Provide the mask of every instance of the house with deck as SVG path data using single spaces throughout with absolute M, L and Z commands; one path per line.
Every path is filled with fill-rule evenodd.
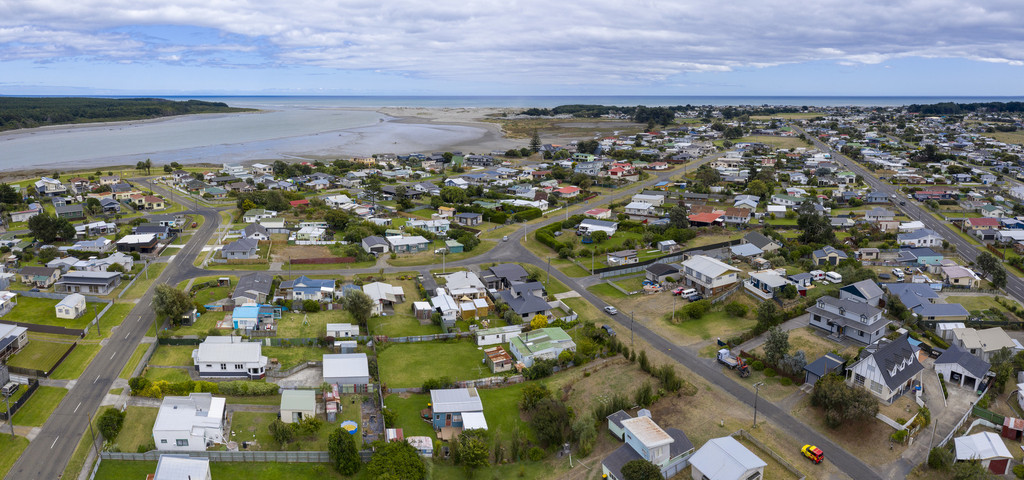
M 245 341 L 240 336 L 209 336 L 192 351 L 193 364 L 200 378 L 225 378 L 254 380 L 264 378 L 268 362 L 268 358 L 261 353 L 261 343 Z

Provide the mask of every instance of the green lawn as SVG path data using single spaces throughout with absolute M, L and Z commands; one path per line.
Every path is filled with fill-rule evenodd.
M 122 429 L 116 439 L 116 443 L 122 452 L 136 452 L 139 446 L 152 444 L 154 442 L 152 429 L 153 429 L 159 409 L 155 407 L 145 407 L 129 406 L 125 411 L 126 415 L 124 420 Z
M 109 337 L 111 333 L 112 328 L 121 324 L 136 305 L 132 303 L 123 303 L 115 302 L 98 322 L 98 326 L 92 326 L 85 338 L 91 340 L 95 340 Z
M 444 262 L 451 262 L 479 256 L 484 254 L 496 246 L 498 242 L 486 241 L 481 241 L 480 244 L 471 251 L 444 255 L 444 259 L 441 254 L 434 254 L 434 251 L 439 248 L 445 247 L 445 243 L 439 240 L 434 240 L 429 246 L 428 250 L 414 254 L 409 254 L 399 255 L 394 259 L 388 259 L 387 261 L 390 265 L 397 266 L 408 266 L 427 265 Z
M 211 328 L 215 328 L 218 322 L 224 319 L 227 312 L 221 311 L 209 311 L 200 315 L 196 322 L 190 326 L 171 327 L 167 331 L 173 335 L 177 336 L 194 335 L 202 337 L 206 336 Z M 231 330 L 224 329 L 225 334 Z
M 86 460 L 87 455 L 90 449 L 90 442 L 94 439 L 88 432 L 80 438 L 80 439 L 69 462 L 66 466 L 61 478 L 76 478 L 82 470 Z M 104 411 L 114 407 L 101 407 L 97 413 L 91 417 L 91 422 L 93 427 L 92 432 L 98 431 L 98 418 Z
M 15 425 L 30 426 L 42 426 L 50 416 L 53 411 L 59 404 L 68 392 L 65 388 L 42 386 L 37 389 L 29 400 L 14 415 L 13 420 Z
M 596 307 L 592 305 L 589 301 L 581 297 L 563 299 L 562 302 L 579 315 L 582 320 L 587 321 L 592 321 L 599 324 L 605 321 L 607 316 Z
M 644 275 L 638 275 L 640 276 L 635 276 L 614 281 L 614 283 L 628 292 L 638 292 L 643 290 L 642 282 L 646 279 Z
M 285 313 L 278 323 L 278 338 L 315 338 L 323 336 L 326 332 L 326 323 L 354 323 L 349 313 L 344 310 L 333 310 L 310 313 Z M 407 305 L 399 305 L 400 309 Z
M 399 315 L 380 316 L 371 318 L 368 323 L 370 333 L 374 335 L 385 335 L 391 337 L 397 337 L 414 336 L 436 334 L 442 333 L 441 327 L 431 323 L 427 325 L 421 325 L 418 319 L 411 315 L 405 314 L 397 314 Z M 412 302 L 406 302 L 408 305 Z
M 141 298 L 157 279 L 167 266 L 167 263 L 151 263 L 148 268 L 148 274 L 144 273 L 140 274 L 132 285 L 121 298 L 128 299 L 134 299 Z
M 178 346 L 174 345 L 159 345 L 154 352 L 148 363 L 149 365 L 170 366 L 193 366 L 192 356 L 192 352 L 198 347 L 187 345 Z
M 97 312 L 106 305 L 99 303 L 88 303 L 86 312 L 77 319 L 64 319 L 56 317 L 55 308 L 59 300 L 18 296 L 16 300 L 17 306 L 3 318 L 9 320 L 44 325 L 58 326 L 77 329 L 85 328 L 95 317 Z
M 420 415 L 421 409 L 426 409 L 431 397 L 427 394 L 392 394 L 385 397 L 385 407 L 398 413 L 396 426 L 403 429 L 404 436 L 428 436 L 433 438 L 435 433 L 430 423 L 423 420 Z
M 242 405 L 280 405 L 281 395 L 275 394 L 276 395 L 258 396 L 224 396 L 227 404 Z
M 195 293 L 194 300 L 198 303 L 204 305 L 226 298 L 231 294 L 238 281 L 237 276 L 227 276 L 230 280 L 230 286 L 218 287 L 207 287 L 201 288 Z M 207 276 L 196 278 L 192 285 L 193 288 L 206 282 L 213 281 L 226 276 Z M 183 290 L 189 281 L 183 281 L 178 284 L 177 288 Z
M 483 355 L 482 350 L 477 350 L 477 346 L 470 341 L 455 341 L 453 342 L 425 342 L 402 344 L 392 344 L 378 354 L 378 365 L 381 381 L 391 387 L 418 387 L 427 379 L 446 376 L 454 380 L 466 380 L 491 376 L 490 371 L 481 362 Z
M 698 319 L 681 319 L 678 325 L 673 325 L 686 335 L 707 340 L 714 338 L 720 338 L 724 339 L 750 329 L 757 323 L 753 314 L 749 313 L 746 317 L 742 318 L 730 316 L 725 311 L 713 311 Z M 681 318 L 677 313 L 677 320 Z
M 309 346 L 277 347 L 270 347 L 264 346 L 261 353 L 269 358 L 276 358 L 280 364 L 282 369 L 289 369 L 304 362 L 311 361 L 322 361 L 323 354 L 330 353 L 327 349 L 323 348 Z
M 79 343 L 75 349 L 54 371 L 49 377 L 53 379 L 78 379 L 92 360 L 101 349 L 100 344 L 89 344 Z
M 959 303 L 966 309 L 971 312 L 991 309 L 995 309 L 1001 311 L 1006 311 L 1007 309 L 1001 305 L 991 296 L 975 296 L 950 296 L 946 298 L 946 303 Z M 1003 298 L 1012 304 L 1017 304 L 1015 300 Z
M 522 432 L 532 435 L 532 431 L 526 423 L 520 418 L 518 404 L 524 384 L 515 385 L 498 388 L 478 389 L 489 431 L 493 434 L 499 432 L 504 435 L 509 435 L 517 425 Z M 406 436 L 419 435 L 434 437 L 435 433 L 431 424 L 421 419 L 420 410 L 427 408 L 430 398 L 430 394 L 391 394 L 385 398 L 385 405 L 398 413 L 397 425 L 401 428 Z
M 182 382 L 190 380 L 190 376 L 184 369 L 178 368 L 147 367 L 144 372 L 143 376 L 155 382 L 162 380 L 172 383 Z
M 259 446 L 255 449 L 262 450 L 303 450 L 326 451 L 328 438 L 331 432 L 339 427 L 341 421 L 352 420 L 361 423 L 360 403 L 348 401 L 348 398 L 343 398 L 341 411 L 335 424 L 325 422 L 317 434 L 307 437 L 297 437 L 296 440 L 283 446 L 274 441 L 269 431 L 269 426 L 277 417 L 277 413 L 251 412 L 243 412 L 239 411 L 232 414 L 231 433 L 230 439 L 238 442 L 255 440 Z M 352 436 L 356 441 L 357 446 L 362 444 L 361 434 Z
M 627 298 L 627 295 L 616 289 L 610 285 L 603 283 L 588 288 L 587 290 L 601 297 L 607 301 L 607 299 L 622 299 Z
M 240 462 L 218 462 L 211 464 L 211 476 L 216 479 L 276 480 L 288 479 L 293 480 L 336 479 L 363 479 L 367 478 L 364 468 L 354 477 L 343 477 L 335 471 L 328 465 L 308 463 L 262 463 L 256 464 Z M 101 463 L 94 480 L 119 480 L 144 478 L 155 471 L 158 462 L 117 461 L 107 460 Z
M 124 379 L 129 379 L 138 365 L 149 346 L 149 344 L 144 343 L 139 345 L 138 345 L 132 354 L 127 363 L 120 373 L 119 378 Z
M 26 449 L 29 443 L 28 439 L 20 436 L 11 437 L 9 434 L 0 435 L 0 451 L 5 452 L 0 458 L 0 477 L 5 477 L 14 464 L 20 456 L 22 452 Z
M 60 358 L 72 345 L 67 343 L 48 342 L 36 338 L 31 334 L 29 334 L 29 343 L 18 353 L 8 358 L 7 364 L 11 366 L 41 370 L 49 372 Z
M 539 282 L 545 284 L 547 293 L 550 295 L 561 293 L 568 292 L 570 289 L 555 277 L 548 277 L 546 266 L 542 268 L 529 264 L 521 264 L 529 274 L 535 274 L 539 275 Z
M 557 267 L 559 271 L 568 276 L 574 278 L 586 277 L 590 275 L 590 271 L 581 267 L 571 261 L 564 259 L 553 259 L 551 262 L 552 266 Z

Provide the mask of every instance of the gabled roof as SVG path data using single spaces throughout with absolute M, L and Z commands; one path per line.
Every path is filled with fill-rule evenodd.
M 743 237 L 744 240 L 749 243 L 754 245 L 763 250 L 767 246 L 773 243 L 777 243 L 774 240 L 766 236 L 759 232 L 750 232 Z
M 845 363 L 844 359 L 833 353 L 826 353 L 826 354 L 814 361 L 804 367 L 804 370 L 820 377 L 834 370 L 839 366 Z
M 483 412 L 483 406 L 476 388 L 459 388 L 455 389 L 434 389 L 430 391 L 432 408 L 435 413 L 448 413 L 479 412 Z
M 948 364 L 956 364 L 962 367 L 973 376 L 977 378 L 982 378 L 987 373 L 991 366 L 989 363 L 976 356 L 972 355 L 958 345 L 954 343 L 939 356 L 935 361 L 935 365 Z
M 659 276 L 674 274 L 678 273 L 679 269 L 671 265 L 662 263 L 655 263 L 648 266 L 645 270 Z
M 843 287 L 842 289 L 851 293 L 855 293 L 866 300 L 881 297 L 884 293 L 877 283 L 869 279 L 866 279 Z
M 1012 458 L 1013 456 L 1000 437 L 1000 436 L 992 432 L 981 432 L 976 434 L 954 438 L 956 460 L 973 460 L 971 459 L 983 460 L 997 458 Z
M 739 270 L 713 258 L 702 255 L 695 255 L 681 264 L 686 268 L 689 268 L 702 274 L 712 277 L 717 277 L 731 271 L 739 272 Z
M 821 249 L 813 251 L 813 256 L 817 258 L 822 258 L 835 254 L 841 259 L 845 259 L 849 256 L 843 251 L 835 248 L 831 246 L 825 246 Z
M 258 248 L 258 243 L 256 239 L 241 238 L 226 245 L 222 249 L 223 252 L 233 252 L 231 251 L 248 252 Z
M 905 240 L 915 240 L 922 239 L 928 237 L 941 237 L 937 233 L 932 230 L 926 228 L 922 228 L 912 232 L 906 233 L 898 234 L 898 240 L 902 241 Z
M 262 293 L 266 295 L 270 295 L 271 286 L 273 279 L 268 273 L 257 272 L 240 277 L 238 282 L 233 292 L 232 296 L 242 295 L 249 291 Z
M 915 350 L 908 340 L 909 334 L 904 334 L 896 339 L 880 347 L 870 355 L 878 366 L 883 379 L 890 390 L 894 390 L 921 371 L 923 367 L 917 357 Z
M 766 463 L 732 437 L 728 436 L 708 440 L 701 448 L 696 451 L 690 459 L 690 463 L 710 480 L 731 480 L 740 479 L 743 474 L 749 470 L 766 467 Z

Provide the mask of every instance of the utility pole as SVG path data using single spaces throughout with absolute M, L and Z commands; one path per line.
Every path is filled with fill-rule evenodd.
M 634 313 L 632 310 L 630 315 L 631 319 L 630 325 L 631 339 L 631 348 L 633 345 L 633 329 L 634 317 Z
M 546 290 L 549 285 L 550 281 L 550 271 L 551 257 L 549 256 L 547 260 L 547 279 L 545 284 L 545 288 Z
M 9 401 L 10 395 L 5 393 L 4 395 L 6 407 L 6 415 L 7 421 L 11 428 L 11 435 L 12 439 L 15 437 L 14 426 L 11 416 Z
M 754 416 L 754 421 L 752 429 L 757 429 L 757 407 L 759 395 L 759 387 L 764 385 L 764 382 L 758 382 L 754 384 L 755 390 Z

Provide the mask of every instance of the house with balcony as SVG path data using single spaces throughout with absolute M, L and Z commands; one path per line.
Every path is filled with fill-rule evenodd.
M 681 263 L 683 270 L 683 284 L 696 289 L 705 296 L 709 297 L 721 293 L 737 284 L 740 280 L 738 273 L 740 270 L 713 258 L 702 255 L 696 255 Z
M 942 245 L 943 239 L 941 236 L 932 230 L 926 228 L 922 228 L 911 232 L 898 234 L 897 239 L 897 243 L 902 246 L 921 247 L 936 247 Z M 904 228 L 901 225 L 901 230 Z
M 303 275 L 295 279 L 282 281 L 279 287 L 280 293 L 286 300 L 300 301 L 311 300 L 319 302 L 329 302 L 333 300 L 335 296 L 335 280 L 331 279 L 311 279 Z
M 889 320 L 884 317 L 882 310 L 862 302 L 828 296 L 823 296 L 813 305 L 806 309 L 810 317 L 809 324 L 828 332 L 837 339 L 848 338 L 864 344 L 869 345 L 875 342 L 886 334 Z
M 62 184 L 59 180 L 47 177 L 41 177 L 41 180 L 35 182 L 36 191 L 42 196 L 52 197 L 55 196 L 61 196 L 67 193 L 67 187 Z
M 885 404 L 890 404 L 904 394 L 912 391 L 915 382 L 920 382 L 923 367 L 918 358 L 917 349 L 910 344 L 907 333 L 894 340 L 874 345 L 864 349 L 856 362 L 847 369 L 847 384 L 864 388 L 869 391 Z

